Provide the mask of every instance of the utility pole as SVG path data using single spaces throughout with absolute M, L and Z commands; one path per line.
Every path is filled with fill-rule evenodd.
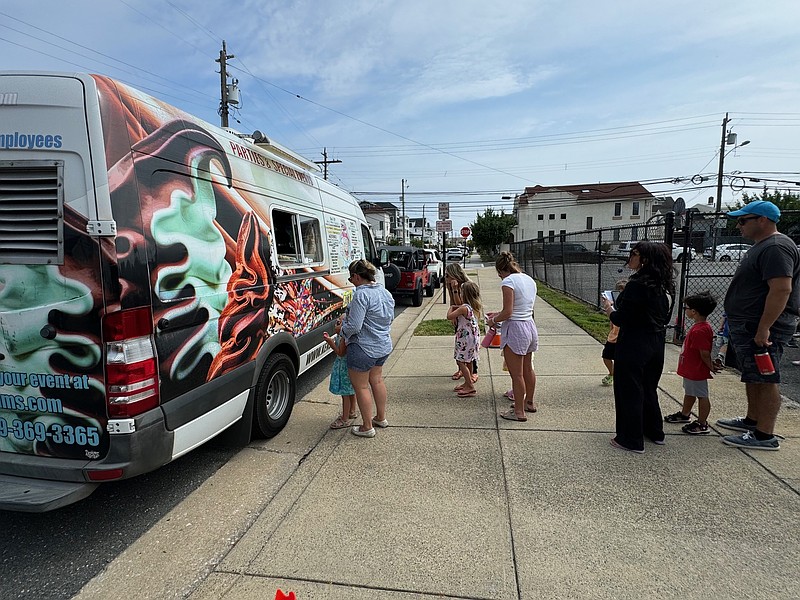
M 401 195 L 402 217 L 402 245 L 405 246 L 406 244 L 406 224 L 405 201 L 405 192 L 404 194 L 405 186 L 405 179 L 401 179 Z
M 328 160 L 327 155 L 327 150 L 328 149 L 324 148 L 322 153 L 324 161 L 315 161 L 314 160 L 315 164 L 319 164 L 323 165 L 324 179 L 327 180 L 328 178 L 328 172 L 327 165 L 332 164 L 341 163 L 342 161 L 337 159 L 335 160 Z
M 722 130 L 719 162 L 718 177 L 716 195 L 716 211 L 717 213 L 721 212 L 722 186 L 724 162 L 726 138 L 728 120 L 728 112 L 722 122 Z
M 221 121 L 221 126 L 227 128 L 229 114 L 228 105 L 227 74 L 226 61 L 236 57 L 233 55 L 227 55 L 226 50 L 226 42 L 223 40 L 219 58 L 214 61 L 220 63 L 221 95 L 220 111 Z

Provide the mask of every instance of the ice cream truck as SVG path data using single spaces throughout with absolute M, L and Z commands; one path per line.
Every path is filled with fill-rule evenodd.
M 253 436 L 273 437 L 286 425 L 295 402 L 296 379 L 330 351 L 323 338 L 353 295 L 347 265 L 360 257 L 379 264 L 373 239 L 356 198 L 319 177 L 316 165 L 256 132 L 244 135 L 214 126 L 109 77 L 85 74 L 0 72 L 0 510 L 48 511 L 87 497 L 100 483 L 129 478 L 158 468 L 221 433 L 244 444 Z

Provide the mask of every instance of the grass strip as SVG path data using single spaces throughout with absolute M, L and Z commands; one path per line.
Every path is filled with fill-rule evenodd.
M 547 286 L 542 282 L 537 280 L 537 295 L 601 343 L 606 341 L 610 326 L 608 317 L 604 313 L 598 312 L 596 307 L 585 302 L 575 299 Z
M 420 336 L 453 336 L 455 332 L 453 324 L 446 319 L 423 320 L 416 328 L 413 335 Z M 479 322 L 479 329 L 481 334 L 485 333 L 485 326 L 481 319 Z

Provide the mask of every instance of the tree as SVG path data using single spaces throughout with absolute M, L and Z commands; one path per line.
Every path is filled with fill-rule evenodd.
M 800 239 L 800 214 L 789 213 L 788 211 L 800 211 L 800 195 L 789 192 L 784 192 L 777 190 L 770 192 L 765 184 L 760 194 L 753 194 L 751 195 L 746 192 L 742 194 L 741 202 L 737 202 L 735 206 L 736 211 L 752 201 L 761 200 L 772 202 L 780 209 L 782 216 L 778 224 L 778 230 L 788 235 L 794 239 Z M 731 218 L 727 224 L 727 230 L 735 235 L 736 229 L 736 222 Z
M 517 224 L 516 218 L 512 215 L 506 214 L 502 209 L 498 215 L 492 208 L 487 208 L 483 215 L 476 215 L 476 220 L 471 226 L 473 243 L 482 257 L 493 258 L 499 254 L 499 246 L 508 240 L 512 230 Z

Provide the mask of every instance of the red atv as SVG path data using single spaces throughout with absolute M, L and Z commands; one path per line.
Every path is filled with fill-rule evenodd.
M 381 250 L 387 250 L 389 263 L 397 267 L 397 273 L 392 269 L 384 269 L 384 276 L 386 280 L 386 287 L 395 297 L 406 296 L 411 296 L 412 305 L 416 307 L 421 306 L 423 298 L 423 291 L 429 297 L 433 296 L 434 290 L 434 283 L 427 268 L 427 258 L 423 249 L 409 246 L 385 246 Z M 395 281 L 391 281 L 394 277 L 398 278 L 395 286 Z

